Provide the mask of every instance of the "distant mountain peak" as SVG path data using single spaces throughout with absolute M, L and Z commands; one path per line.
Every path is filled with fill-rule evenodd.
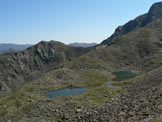
M 158 16 L 162 16 L 160 14 L 162 11 L 162 2 L 156 2 L 158 3 L 154 3 L 151 7 L 149 11 L 149 13 L 156 14 L 158 14 Z
M 31 46 L 33 45 L 31 44 L 19 44 L 5 43 L 0 43 L 0 54 L 8 53 L 22 51 L 30 47 Z

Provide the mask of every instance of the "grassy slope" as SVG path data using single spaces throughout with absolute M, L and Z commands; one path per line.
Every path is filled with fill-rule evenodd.
M 159 119 L 153 119 L 148 122 L 162 122 L 162 118 L 157 118 Z

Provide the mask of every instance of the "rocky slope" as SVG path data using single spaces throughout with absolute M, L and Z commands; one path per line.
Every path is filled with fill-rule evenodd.
M 158 3 L 153 4 L 148 13 L 145 14 L 138 17 L 133 20 L 129 21 L 129 22 L 122 26 L 120 26 L 115 30 L 114 34 L 107 39 L 102 42 L 101 44 L 107 44 L 111 43 L 111 41 L 118 37 L 126 34 L 133 31 L 146 26 L 148 24 L 157 19 L 162 18 L 162 2 L 158 2 Z
M 43 41 L 38 44 L 32 47 L 31 47 L 24 51 L 15 53 L 1 55 L 0 58 L 0 93 L 4 93 L 9 92 L 14 89 L 20 86 L 24 83 L 33 79 L 40 76 L 40 75 L 57 67 L 62 63 L 67 60 L 70 60 L 79 56 L 88 51 L 89 49 L 80 48 L 72 47 L 65 45 L 59 42 L 54 41 L 48 42 L 43 42 Z
M 127 88 L 127 92 L 123 95 L 117 97 L 106 103 L 99 105 L 94 106 L 86 111 L 85 111 L 83 115 L 79 116 L 75 119 L 72 121 L 87 122 L 123 122 L 127 121 L 132 122 L 142 122 L 150 120 L 157 117 L 158 118 L 162 116 L 162 112 L 161 114 L 162 108 L 162 81 L 161 77 L 162 69 L 161 67 L 148 73 L 144 75 L 144 77 L 138 79 L 137 81 Z
M 157 19 L 146 26 L 135 31 L 129 33 L 125 35 L 121 36 L 116 39 L 112 40 L 110 46 L 106 46 L 106 45 L 96 47 L 95 51 L 89 53 L 89 56 L 97 58 L 111 65 L 112 67 L 117 68 L 123 68 L 126 70 L 141 70 L 146 71 L 154 69 L 162 65 L 162 59 L 161 61 L 162 52 L 161 54 L 162 42 L 162 31 L 161 27 L 162 25 L 162 21 L 161 19 Z

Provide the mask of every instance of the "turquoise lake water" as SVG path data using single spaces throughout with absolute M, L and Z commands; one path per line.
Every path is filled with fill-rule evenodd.
M 131 78 L 136 76 L 134 73 L 125 71 L 122 71 L 118 72 L 114 72 L 112 73 L 118 77 L 123 78 Z
M 114 89 L 114 88 L 117 88 L 117 86 L 114 86 L 111 84 L 112 82 L 118 82 L 118 81 L 115 81 L 115 80 L 119 80 L 120 79 L 122 81 L 124 77 L 124 79 L 126 78 L 127 79 L 127 78 L 132 78 L 136 76 L 137 75 L 131 72 L 128 72 L 128 71 L 113 72 L 112 74 L 116 75 L 117 78 L 114 79 L 114 81 L 108 81 L 107 86 L 108 86 L 108 88 L 111 88 Z M 119 79 L 116 79 L 119 78 Z
M 67 88 L 63 89 L 54 91 L 50 91 L 46 93 L 46 96 L 50 98 L 53 98 L 59 96 L 75 96 L 83 93 L 87 90 L 89 89 L 87 88 L 71 88 L 73 89 L 69 88 Z

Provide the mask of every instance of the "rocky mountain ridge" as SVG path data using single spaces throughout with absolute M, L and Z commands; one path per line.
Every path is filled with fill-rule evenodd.
M 150 9 L 149 12 L 140 16 L 139 16 L 133 20 L 129 21 L 129 22 L 122 26 L 120 26 L 115 30 L 114 34 L 113 34 L 108 38 L 101 43 L 101 45 L 108 44 L 110 44 L 112 40 L 113 40 L 119 37 L 128 33 L 136 30 L 140 28 L 144 27 L 148 24 L 157 19 L 158 19 L 162 18 L 162 2 L 158 2 L 158 3 L 153 4 Z

